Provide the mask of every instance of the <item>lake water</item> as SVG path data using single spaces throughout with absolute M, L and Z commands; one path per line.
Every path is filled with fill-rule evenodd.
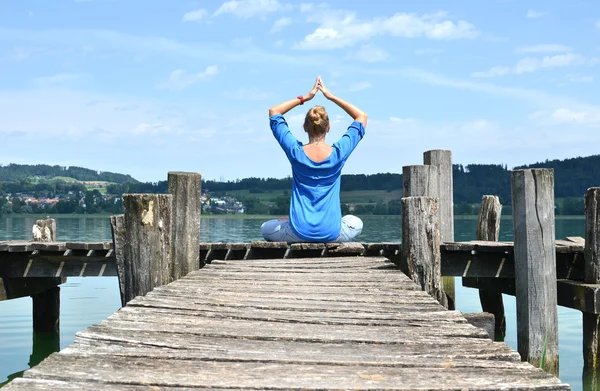
M 40 361 L 48 353 L 72 344 L 76 332 L 98 323 L 121 307 L 117 277 L 70 278 L 61 288 L 60 339 L 37 335 L 32 333 L 32 305 L 29 297 L 0 302 L 0 383 Z M 582 316 L 580 311 L 559 307 L 559 331 L 560 379 L 571 384 L 573 390 L 581 390 L 581 374 L 583 366 L 582 349 Z M 248 218 L 209 218 L 201 220 L 201 240 L 205 242 L 246 242 L 260 239 L 260 226 L 263 220 Z M 110 223 L 107 216 L 99 217 L 57 217 L 57 232 L 59 241 L 111 241 Z M 401 237 L 401 222 L 399 217 L 384 217 L 371 216 L 363 218 L 364 224 L 363 234 L 357 239 L 364 242 L 399 242 Z M 0 222 L 0 240 L 28 240 L 31 236 L 31 228 L 37 218 L 30 217 L 1 217 Z M 465 312 L 480 312 L 481 308 L 476 290 L 461 286 L 461 278 L 456 278 L 456 305 L 458 310 Z M 556 219 L 556 235 L 559 240 L 569 236 L 584 236 L 585 219 Z M 507 326 L 506 343 L 516 350 L 516 314 L 514 297 L 504 295 Z M 476 218 L 455 220 L 455 241 L 473 240 L 475 236 Z M 500 241 L 512 241 L 512 220 L 503 218 L 501 225 Z

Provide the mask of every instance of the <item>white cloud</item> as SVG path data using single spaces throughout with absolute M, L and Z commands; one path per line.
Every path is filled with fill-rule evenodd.
M 271 33 L 280 31 L 285 27 L 291 24 L 292 22 L 291 18 L 285 17 L 283 17 L 275 22 L 270 32 L 272 32 Z
M 463 20 L 452 21 L 445 12 L 421 15 L 404 13 L 398 13 L 390 17 L 380 17 L 362 21 L 358 19 L 356 13 L 342 10 L 324 9 L 320 9 L 316 10 L 308 19 L 309 22 L 315 22 L 321 24 L 313 32 L 305 36 L 301 42 L 294 46 L 298 49 L 319 49 L 324 50 L 348 47 L 368 40 L 375 36 L 384 35 L 406 38 L 417 38 L 422 37 L 435 40 L 474 39 L 479 35 L 479 31 L 470 23 Z
M 209 77 L 217 74 L 218 70 L 217 65 L 212 65 L 207 67 L 204 71 L 198 73 L 192 74 L 187 73 L 185 70 L 179 69 L 172 71 L 170 75 L 168 80 L 159 84 L 158 87 L 164 89 L 181 90 L 186 88 L 196 83 Z
M 208 15 L 208 11 L 205 9 L 198 9 L 187 12 L 183 17 L 183 21 L 187 22 L 188 21 L 193 21 L 197 22 L 202 20 L 206 18 Z
M 600 29 L 600 20 L 595 23 L 595 27 L 598 29 Z
M 353 84 L 349 87 L 347 89 L 348 92 L 358 92 L 363 91 L 373 86 L 372 85 L 370 82 L 365 82 L 367 81 L 363 82 L 358 82 Z
M 275 47 L 282 47 L 284 44 L 284 40 L 277 40 L 274 44 Z
M 573 49 L 568 46 L 557 44 L 541 44 L 538 45 L 522 47 L 516 50 L 517 53 L 544 53 L 565 52 L 569 52 Z
M 385 50 L 381 48 L 376 47 L 369 45 L 363 45 L 357 52 L 352 55 L 352 58 L 371 63 L 384 61 L 389 58 L 389 53 Z
M 547 15 L 547 13 L 545 12 L 536 11 L 532 9 L 529 9 L 526 15 L 528 19 L 529 18 L 532 19 L 540 18 Z
M 594 81 L 595 80 L 594 76 L 588 76 L 576 74 L 567 74 L 566 77 L 569 82 L 578 83 L 589 83 Z
M 576 53 L 569 52 L 567 53 L 550 56 L 545 56 L 541 58 L 526 57 L 520 60 L 512 67 L 502 66 L 496 66 L 491 68 L 487 71 L 481 72 L 475 72 L 470 76 L 481 78 L 485 78 L 502 76 L 512 74 L 518 75 L 535 72 L 541 69 L 574 66 L 586 65 L 590 66 L 595 64 L 599 61 L 595 59 L 590 59 Z
M 32 80 L 32 84 L 39 86 L 47 86 L 66 83 L 74 81 L 81 80 L 87 76 L 84 74 L 78 74 L 60 73 L 62 74 L 57 74 L 49 76 L 39 77 Z
M 228 13 L 240 18 L 245 19 L 256 17 L 264 17 L 265 14 L 279 11 L 285 8 L 284 6 L 276 0 L 231 0 L 222 4 L 215 12 L 212 16 L 216 16 Z

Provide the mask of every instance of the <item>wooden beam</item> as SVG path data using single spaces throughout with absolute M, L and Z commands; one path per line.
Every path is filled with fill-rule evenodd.
M 557 280 L 557 299 L 558 305 L 593 314 L 600 314 L 600 284 L 588 284 L 567 280 Z M 515 296 L 515 280 L 510 278 L 489 279 L 485 278 L 470 277 L 463 279 L 463 286 L 478 289 L 484 287 L 489 291 Z

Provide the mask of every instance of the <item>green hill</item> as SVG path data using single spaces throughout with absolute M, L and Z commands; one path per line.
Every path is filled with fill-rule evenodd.
M 103 172 L 75 166 L 66 167 L 56 165 L 52 166 L 48 165 L 24 165 L 11 163 L 5 166 L 0 166 L 0 181 L 11 182 L 16 182 L 24 180 L 36 181 L 43 180 L 61 179 L 66 181 L 70 178 L 75 181 L 99 181 L 115 183 L 137 183 L 138 181 L 129 175 L 109 172 Z

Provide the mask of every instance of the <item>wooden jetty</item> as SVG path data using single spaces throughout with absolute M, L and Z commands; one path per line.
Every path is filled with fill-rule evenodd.
M 125 215 L 111 217 L 113 243 L 2 243 L 0 247 L 0 277 L 6 281 L 93 275 L 118 275 L 123 308 L 100 325 L 79 333 L 76 344 L 25 373 L 25 378 L 9 384 L 12 389 L 153 389 L 328 389 L 478 389 L 545 390 L 569 388 L 551 375 L 558 375 L 558 345 L 556 305 L 564 305 L 584 311 L 585 374 L 590 374 L 592 388 L 600 378 L 599 319 L 600 222 L 596 217 L 598 196 L 586 196 L 587 227 L 585 240 L 555 241 L 552 170 L 519 170 L 512 173 L 515 243 L 497 243 L 497 236 L 477 233 L 481 242 L 453 243 L 451 167 L 449 151 L 428 151 L 423 158 L 431 166 L 413 166 L 404 177 L 404 197 L 402 201 L 402 243 L 361 244 L 199 243 L 199 174 L 169 173 L 169 194 L 124 194 Z M 519 357 L 527 363 L 512 360 L 505 345 L 486 339 L 486 333 L 470 325 L 454 308 L 453 282 L 456 275 L 482 292 L 482 305 L 496 316 L 496 330 L 504 315 L 500 292 L 516 294 Z M 480 222 L 482 232 L 497 232 L 499 212 L 494 207 Z M 48 299 L 57 326 L 55 292 Z
M 214 261 L 201 270 L 132 300 L 118 312 L 99 324 L 78 333 L 74 344 L 46 360 L 6 386 L 7 391 L 34 390 L 101 390 L 308 389 L 414 390 L 418 389 L 535 390 L 566 390 L 570 388 L 540 369 L 521 361 L 518 354 L 502 343 L 493 342 L 484 331 L 467 323 L 460 312 L 447 310 L 383 257 L 337 257 L 287 259 Z

